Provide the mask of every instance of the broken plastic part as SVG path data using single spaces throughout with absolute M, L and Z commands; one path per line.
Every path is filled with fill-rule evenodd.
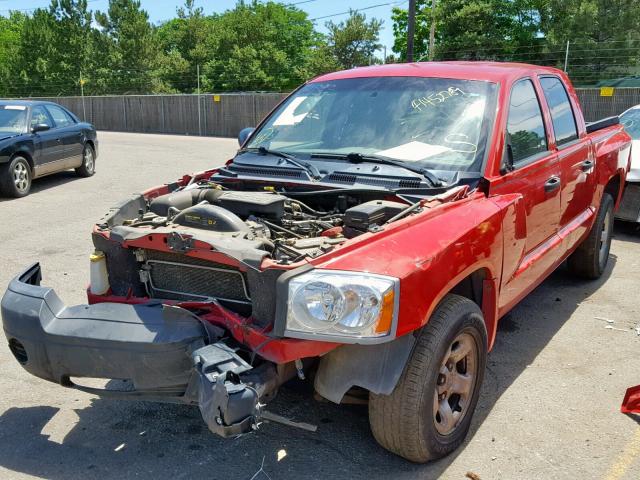
M 640 414 L 640 385 L 628 388 L 627 390 L 621 406 L 621 413 L 636 413 Z
M 201 348 L 192 353 L 192 358 L 196 369 L 199 375 L 199 407 L 203 418 L 212 432 L 224 437 L 228 437 L 250 432 L 256 426 L 259 413 L 258 392 L 252 387 L 243 383 L 239 378 L 240 374 L 249 371 L 252 367 L 235 353 L 230 347 L 223 343 L 219 342 Z

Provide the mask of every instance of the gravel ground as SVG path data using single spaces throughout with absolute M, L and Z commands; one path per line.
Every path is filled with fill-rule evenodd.
M 608 271 L 598 282 L 575 281 L 562 267 L 502 320 L 497 343 L 489 358 L 487 375 L 468 441 L 454 454 L 430 465 L 414 465 L 381 449 L 370 436 L 366 408 L 318 403 L 312 399 L 309 386 L 301 382 L 286 387 L 270 407 L 274 412 L 319 426 L 317 434 L 266 423 L 258 432 L 227 441 L 210 434 L 194 407 L 104 400 L 39 380 L 23 371 L 2 341 L 0 355 L 0 479 L 124 479 L 250 479 L 264 463 L 264 470 L 255 479 L 343 478 L 462 479 L 471 471 L 483 479 L 640 479 L 640 418 L 618 413 L 625 388 L 640 383 L 640 373 L 635 365 L 640 345 L 635 328 L 640 319 L 637 297 L 640 284 L 640 234 L 627 226 L 617 224 Z M 28 263 L 41 261 L 45 284 L 53 287 L 67 304 L 82 303 L 88 278 L 91 226 L 110 206 L 131 193 L 177 178 L 183 173 L 218 165 L 238 147 L 234 139 L 180 137 L 102 132 L 97 175 L 82 180 L 69 171 L 36 181 L 31 196 L 18 200 L 0 200 L 0 285 L 4 285 Z

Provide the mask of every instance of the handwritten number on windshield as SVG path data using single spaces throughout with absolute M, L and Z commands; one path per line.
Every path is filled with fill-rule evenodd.
M 460 95 L 465 95 L 467 94 L 457 87 L 449 87 L 448 89 L 412 100 L 411 105 L 415 110 L 421 111 L 425 108 L 436 106 L 437 104 L 442 103 L 452 97 Z

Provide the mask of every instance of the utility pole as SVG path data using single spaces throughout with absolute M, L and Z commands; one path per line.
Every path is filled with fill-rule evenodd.
M 84 87 L 83 89 L 84 84 L 84 80 L 82 75 L 82 71 L 80 71 L 80 77 L 79 81 L 80 85 L 82 102 L 83 114 L 83 121 L 86 122 L 86 111 L 84 95 Z
M 568 64 L 569 48 L 570 42 L 571 41 L 567 40 L 565 57 L 564 68 L 564 72 L 567 72 Z
M 198 122 L 199 136 L 202 136 L 201 115 L 201 107 L 200 86 L 200 67 L 198 63 L 197 68 L 197 100 Z
M 435 18 L 436 0 L 431 0 L 432 5 L 431 8 L 431 23 L 430 28 L 428 57 L 429 61 L 432 61 L 434 57 L 435 39 Z
M 407 62 L 413 62 L 414 58 L 414 48 L 415 26 L 416 4 L 416 0 L 409 0 L 408 15 L 407 45 L 407 50 L 406 54 L 407 58 Z

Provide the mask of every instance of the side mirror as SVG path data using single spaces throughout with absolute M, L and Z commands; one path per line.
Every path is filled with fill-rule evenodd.
M 255 128 L 251 127 L 248 127 L 241 130 L 238 135 L 238 142 L 240 146 L 242 146 L 250 135 L 254 132 Z
M 38 123 L 33 126 L 31 130 L 33 132 L 31 133 L 36 133 L 49 130 L 50 128 L 50 126 L 44 123 Z

